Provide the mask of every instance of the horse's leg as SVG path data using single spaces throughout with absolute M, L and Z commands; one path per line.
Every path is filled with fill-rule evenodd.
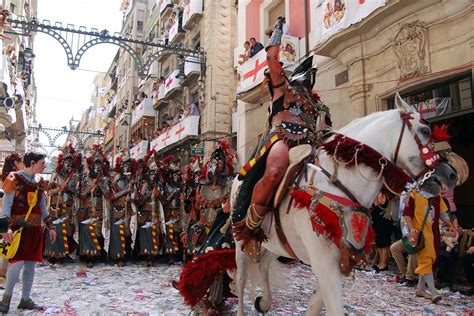
M 270 308 L 272 301 L 269 278 L 269 268 L 271 263 L 275 257 L 273 254 L 265 250 L 261 256 L 261 260 L 259 265 L 259 269 L 261 274 L 263 285 L 262 283 L 263 289 L 263 297 L 257 297 L 255 303 L 255 307 L 259 313 L 266 313 Z
M 247 270 L 248 260 L 247 256 L 241 249 L 241 243 L 236 243 L 236 266 L 237 266 L 235 282 L 237 289 L 238 301 L 238 305 L 237 316 L 244 316 L 244 293 L 247 276 Z
M 339 264 L 339 256 L 338 251 L 335 247 L 327 245 L 327 241 L 320 240 L 319 242 L 326 243 L 325 251 L 321 252 L 316 249 L 320 247 L 314 247 L 311 252 L 311 266 L 313 271 L 317 277 L 322 298 L 328 315 L 343 315 L 344 313 L 342 302 L 342 279 Z
M 320 315 L 322 311 L 323 305 L 323 297 L 320 289 L 317 282 L 315 282 L 314 287 L 314 291 L 311 297 L 309 302 L 307 311 L 306 311 L 305 315 L 308 316 Z

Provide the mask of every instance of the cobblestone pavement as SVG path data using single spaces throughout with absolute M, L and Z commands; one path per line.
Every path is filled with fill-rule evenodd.
M 37 266 L 32 298 L 38 303 L 47 307 L 42 313 L 22 313 L 26 314 L 69 315 L 117 315 L 121 314 L 144 315 L 190 315 L 195 314 L 183 302 L 176 290 L 170 285 L 170 280 L 178 278 L 181 265 L 157 265 L 149 269 L 137 264 L 131 264 L 122 268 L 102 264 L 90 269 L 76 263 L 63 265 L 51 266 L 47 263 Z M 415 297 L 414 289 L 388 282 L 389 274 L 376 274 L 364 271 L 356 271 L 353 278 L 344 279 L 344 307 L 349 314 L 398 314 L 417 314 L 456 315 L 474 313 L 474 298 L 443 290 L 443 300 L 436 306 L 425 299 Z M 283 274 L 292 281 L 282 288 L 273 288 L 274 301 L 269 315 L 302 315 L 312 292 L 312 285 L 315 279 L 309 268 L 300 264 L 281 265 Z M 18 284 L 12 300 L 10 314 L 18 314 L 17 307 L 22 285 Z M 228 314 L 235 314 L 237 299 L 231 299 L 227 301 Z M 247 299 L 247 314 L 255 314 L 252 303 Z

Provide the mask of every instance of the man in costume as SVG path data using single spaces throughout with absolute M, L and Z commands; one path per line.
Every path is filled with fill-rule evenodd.
M 86 261 L 88 267 L 92 267 L 99 257 L 104 256 L 103 249 L 108 247 L 104 244 L 104 237 L 101 232 L 103 225 L 107 225 L 108 213 L 109 208 L 108 201 L 110 194 L 110 184 L 108 176 L 109 174 L 109 164 L 99 145 L 94 145 L 92 154 L 86 159 L 87 167 L 87 172 L 83 173 L 78 184 L 77 204 L 78 210 L 79 234 L 79 254 L 82 260 Z
M 116 175 L 113 180 L 111 185 L 112 193 L 112 210 L 110 226 L 110 235 L 109 258 L 113 259 L 118 266 L 124 266 L 125 262 L 126 256 L 130 256 L 133 248 L 136 235 L 137 221 L 136 206 L 133 201 L 137 192 L 134 181 L 138 166 L 136 160 L 131 158 L 127 150 L 123 150 L 120 156 L 117 158 L 115 167 Z
M 2 301 L 0 303 L 0 313 L 8 313 L 10 307 L 10 303 L 14 287 L 18 281 L 20 272 L 23 268 L 22 289 L 22 294 L 20 302 L 18 306 L 19 309 L 36 310 L 43 308 L 33 302 L 30 295 L 34 279 L 35 266 L 36 262 L 42 262 L 43 241 L 42 234 L 42 221 L 46 225 L 50 239 L 53 243 L 56 237 L 56 232 L 51 218 L 48 214 L 46 206 L 46 200 L 43 188 L 35 179 L 35 175 L 43 172 L 45 165 L 45 155 L 33 152 L 29 152 L 24 155 L 23 161 L 26 168 L 20 171 L 16 172 L 10 174 L 5 181 L 4 190 L 5 191 L 3 212 L 5 216 L 9 217 L 10 225 L 10 229 L 2 235 L 6 242 L 11 242 L 13 235 L 13 231 L 23 227 L 19 247 L 15 255 L 10 261 L 10 266 L 7 273 L 6 286 Z
M 193 306 L 202 301 L 207 308 L 219 308 L 224 298 L 230 296 L 229 279 L 226 273 L 227 269 L 235 269 L 235 245 L 231 234 L 228 201 L 234 175 L 233 161 L 235 156 L 228 143 L 221 141 L 216 147 L 202 171 L 196 195 L 197 203 L 200 214 L 200 218 L 198 223 L 206 233 L 206 237 L 195 251 L 195 257 L 184 266 L 179 282 L 174 281 L 173 285 L 178 288 L 186 303 Z
M 166 227 L 166 235 L 164 248 L 162 250 L 164 254 L 168 256 L 169 263 L 173 263 L 174 260 L 181 258 L 179 254 L 181 250 L 180 243 L 181 222 L 182 214 L 181 201 L 180 197 L 182 192 L 182 182 L 180 166 L 178 162 L 172 162 L 174 156 L 169 156 L 163 159 L 163 162 L 166 166 L 169 162 L 169 166 L 166 169 L 167 176 L 165 176 L 165 181 L 163 197 L 163 203 Z
M 262 221 L 269 208 L 275 192 L 289 164 L 289 149 L 300 144 L 315 143 L 320 142 L 323 134 L 320 130 L 331 125 L 329 117 L 329 109 L 321 103 L 318 95 L 311 90 L 314 84 L 316 70 L 312 66 L 312 56 L 305 59 L 294 71 L 291 78 L 287 78 L 278 59 L 285 20 L 280 17 L 272 29 L 272 33 L 266 48 L 267 54 L 268 70 L 265 74 L 272 102 L 269 112 L 268 122 L 271 128 L 261 147 L 256 150 L 255 154 L 240 172 L 239 177 L 243 182 L 238 195 L 235 209 L 233 213 L 233 231 L 236 239 L 243 242 L 243 250 L 251 259 L 258 261 L 260 254 L 260 244 L 266 237 L 260 227 Z
M 63 259 L 70 253 L 74 253 L 77 246 L 78 236 L 77 210 L 75 209 L 74 198 L 77 194 L 76 189 L 82 167 L 82 158 L 81 154 L 76 152 L 73 146 L 70 144 L 63 148 L 61 153 L 59 154 L 56 167 L 56 171 L 53 175 L 49 183 L 48 189 L 50 205 L 49 211 L 50 215 L 54 220 L 54 224 L 58 240 L 54 244 L 46 235 L 44 255 L 52 262 Z M 73 237 L 75 235 L 77 240 L 75 241 Z
M 183 203 L 186 217 L 181 236 L 181 240 L 183 245 L 183 261 L 186 262 L 193 257 L 195 249 L 202 240 L 201 236 L 204 237 L 204 234 L 200 234 L 195 230 L 196 224 L 199 224 L 199 214 L 196 203 L 196 190 L 198 186 L 201 172 L 200 161 L 199 156 L 193 158 L 192 162 L 187 167 L 184 176 L 184 191 L 181 195 L 181 203 Z
M 163 208 L 159 198 L 159 192 L 158 188 L 159 174 L 158 166 L 156 163 L 155 151 L 153 150 L 148 152 L 143 161 L 143 170 L 142 174 L 143 178 L 139 194 L 137 196 L 138 226 L 139 256 L 145 258 L 147 267 L 152 266 L 159 252 L 160 234 L 164 234 L 165 230 Z

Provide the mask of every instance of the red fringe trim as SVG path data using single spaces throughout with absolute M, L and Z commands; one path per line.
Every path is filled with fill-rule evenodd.
M 311 195 L 307 192 L 303 190 L 293 190 L 290 194 L 294 201 L 295 208 L 296 207 L 301 207 L 301 208 L 305 207 L 309 209 L 311 202 Z
M 339 222 L 339 218 L 336 213 L 335 213 L 322 204 L 318 204 L 314 212 L 314 215 L 311 215 L 311 220 L 314 231 L 325 236 L 339 247 L 342 235 L 342 229 Z M 375 233 L 372 227 L 370 225 L 365 239 L 364 252 L 369 253 L 371 252 L 371 247 L 375 240 Z M 358 231 L 361 231 L 360 227 Z M 365 237 L 361 235 L 361 238 Z
M 359 164 L 363 164 L 373 169 L 376 173 L 380 172 L 381 167 L 379 163 L 379 158 L 384 158 L 387 160 L 387 164 L 384 169 L 383 176 L 390 189 L 400 194 L 404 189 L 407 182 L 410 181 L 410 177 L 400 168 L 383 156 L 380 153 L 369 146 L 343 135 L 337 134 L 332 140 L 323 144 L 322 149 L 326 151 L 328 155 L 333 156 L 337 149 L 337 159 L 349 164 L 344 166 L 348 168 L 355 165 L 355 159 L 353 159 L 356 152 L 356 146 L 358 147 L 363 146 L 363 149 L 359 150 L 357 158 Z
M 206 254 L 199 256 L 195 258 L 184 266 L 178 284 L 178 288 L 184 299 L 185 303 L 193 307 L 203 299 L 212 283 L 220 272 L 224 272 L 227 270 L 236 270 L 235 249 L 230 249 L 228 250 L 216 250 Z

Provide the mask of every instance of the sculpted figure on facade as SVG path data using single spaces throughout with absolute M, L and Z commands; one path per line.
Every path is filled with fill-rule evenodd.
M 427 33 L 425 27 L 418 23 L 413 23 L 411 24 L 404 24 L 395 38 L 393 44 L 393 49 L 398 61 L 398 65 L 401 73 L 401 78 L 411 77 L 428 71 L 427 60 L 428 53 L 427 40 Z

